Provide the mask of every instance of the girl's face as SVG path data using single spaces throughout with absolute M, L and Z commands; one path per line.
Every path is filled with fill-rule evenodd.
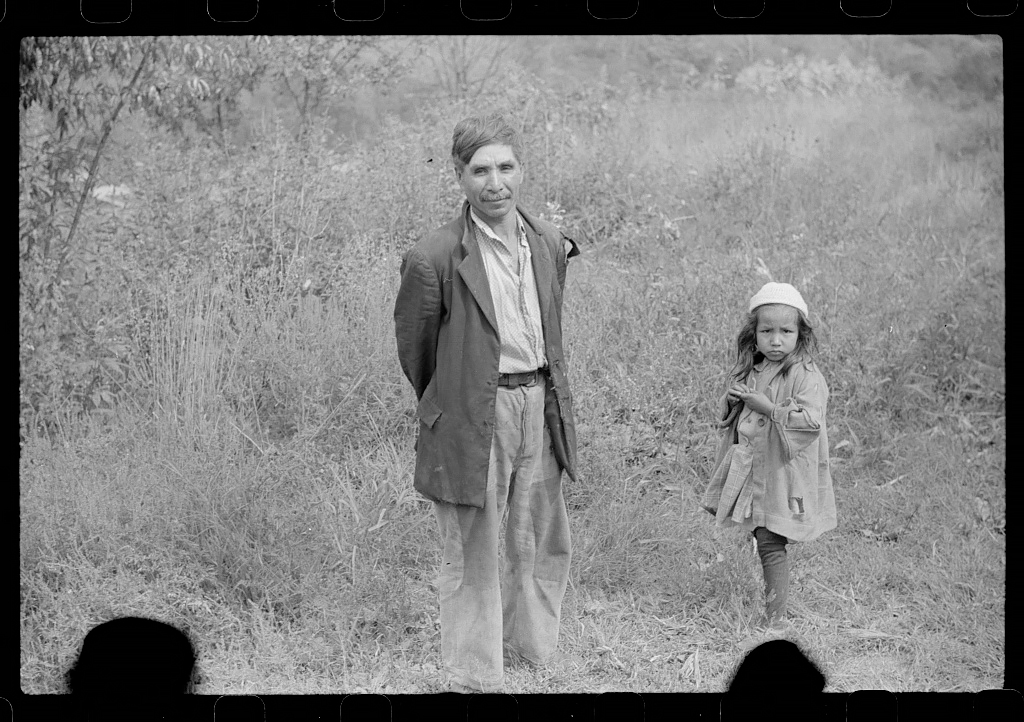
M 791 306 L 776 304 L 762 306 L 758 311 L 758 321 L 756 327 L 756 339 L 757 349 L 768 359 L 776 362 L 780 361 L 794 351 L 799 337 L 799 311 Z

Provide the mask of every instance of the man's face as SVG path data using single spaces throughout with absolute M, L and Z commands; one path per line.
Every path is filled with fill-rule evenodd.
M 493 224 L 501 221 L 516 208 L 519 188 L 523 178 L 523 169 L 510 147 L 503 144 L 489 144 L 478 149 L 457 177 L 470 205 L 484 221 Z

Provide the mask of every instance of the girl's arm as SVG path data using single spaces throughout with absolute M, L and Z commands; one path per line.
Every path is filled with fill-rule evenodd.
M 727 393 L 725 393 L 720 397 L 718 406 L 719 408 L 718 420 L 721 422 L 728 418 L 730 412 L 734 404 L 731 402 Z
M 816 370 L 801 375 L 794 387 L 792 396 L 777 404 L 771 413 L 771 417 L 783 442 L 784 450 L 787 459 L 792 458 L 817 440 L 820 431 L 825 422 L 828 394 L 828 389 L 823 377 Z
M 723 429 L 730 426 L 738 414 L 742 405 L 742 400 L 731 395 L 731 392 L 727 386 L 726 392 L 719 398 L 717 423 L 718 427 Z

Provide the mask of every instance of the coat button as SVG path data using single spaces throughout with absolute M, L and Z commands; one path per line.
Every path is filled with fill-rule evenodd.
M 764 426 L 765 422 L 765 419 L 762 418 L 758 420 L 758 425 L 760 426 Z

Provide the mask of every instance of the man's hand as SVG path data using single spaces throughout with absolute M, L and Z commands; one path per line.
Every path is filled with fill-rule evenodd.
M 749 408 L 760 413 L 770 416 L 775 406 L 767 396 L 763 393 L 757 392 L 755 388 L 742 383 L 737 382 L 729 389 L 728 394 L 731 399 L 741 400 Z

